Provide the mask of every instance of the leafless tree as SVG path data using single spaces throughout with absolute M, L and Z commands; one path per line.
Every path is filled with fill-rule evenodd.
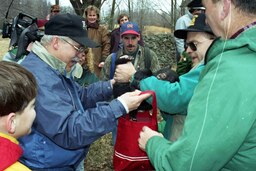
M 70 0 L 70 2 L 74 9 L 76 14 L 79 15 L 81 15 L 82 17 L 85 8 L 90 5 L 94 5 L 100 9 L 102 5 L 105 1 L 108 1 L 106 0 Z
M 113 23 L 114 19 L 114 14 L 115 10 L 116 0 L 112 0 L 112 4 L 110 17 L 109 22 L 109 29 L 113 30 L 111 29 L 113 29 L 114 21 Z

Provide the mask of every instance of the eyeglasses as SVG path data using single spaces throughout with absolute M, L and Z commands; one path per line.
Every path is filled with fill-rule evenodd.
M 76 50 L 77 50 L 77 52 L 81 53 L 85 52 L 88 48 L 82 47 L 84 46 L 78 47 L 76 46 L 67 41 L 68 40 L 63 39 L 62 40 L 70 45 Z
M 191 50 L 196 51 L 197 51 L 197 43 L 193 42 L 185 42 L 184 46 L 185 52 L 189 46 Z
M 58 10 L 53 10 L 52 12 L 57 13 L 61 12 Z

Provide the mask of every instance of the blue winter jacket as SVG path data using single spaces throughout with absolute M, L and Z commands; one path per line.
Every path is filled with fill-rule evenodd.
M 58 65 L 55 58 L 55 63 L 52 61 L 54 57 L 45 57 L 47 53 L 45 49 L 41 49 L 44 53 L 39 52 L 44 58 L 37 56 L 34 52 L 30 53 L 22 63 L 23 66 L 33 73 L 36 78 L 38 85 L 38 94 L 35 106 L 36 114 L 36 118 L 32 127 L 32 132 L 31 134 L 20 139 L 20 143 L 23 148 L 24 153 L 20 161 L 31 169 L 41 168 L 39 169 L 48 168 L 59 170 L 66 170 L 62 168 L 75 168 L 83 158 L 84 159 L 88 151 L 90 144 L 105 134 L 111 132 L 116 122 L 116 118 L 117 118 L 126 113 L 126 111 L 120 101 L 115 99 L 108 103 L 109 102 L 102 102 L 110 99 L 112 95 L 112 88 L 110 82 L 99 82 L 92 84 L 86 88 L 80 86 L 70 78 L 65 77 L 61 71 L 52 67 Z

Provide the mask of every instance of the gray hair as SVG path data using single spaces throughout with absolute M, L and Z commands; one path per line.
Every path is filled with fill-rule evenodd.
M 41 41 L 40 41 L 43 46 L 49 45 L 52 40 L 54 36 L 56 36 L 61 39 L 63 39 L 70 42 L 75 42 L 73 40 L 66 36 L 51 35 L 44 35 L 41 39 Z

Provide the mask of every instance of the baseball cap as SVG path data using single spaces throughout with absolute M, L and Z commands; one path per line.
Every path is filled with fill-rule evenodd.
M 139 31 L 139 27 L 137 23 L 133 22 L 127 22 L 123 24 L 122 23 L 120 30 L 121 36 L 125 34 L 133 34 L 138 36 L 140 35 Z
M 67 13 L 65 14 L 59 14 L 52 17 L 45 25 L 45 34 L 47 35 L 51 35 L 66 36 L 70 38 L 78 43 L 87 47 L 93 48 L 98 47 L 98 44 L 88 38 L 88 35 L 86 27 L 86 23 L 82 17 L 80 16 Z
M 201 0 L 192 0 L 191 2 L 187 4 L 187 7 L 191 9 L 205 10 L 205 8 L 202 4 Z
M 181 29 L 177 30 L 174 32 L 174 36 L 181 39 L 186 39 L 187 37 L 187 33 L 190 32 L 204 32 L 214 35 L 214 34 L 211 29 L 210 27 L 206 22 L 206 17 L 204 13 L 202 13 L 198 15 L 194 15 L 194 16 L 189 27 L 186 29 Z

